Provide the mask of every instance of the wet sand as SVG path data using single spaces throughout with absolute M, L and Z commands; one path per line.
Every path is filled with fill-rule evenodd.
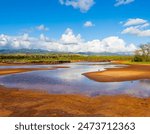
M 54 70 L 58 68 L 69 68 L 65 66 L 58 66 L 58 67 L 44 68 L 14 68 L 4 69 L 0 69 L 0 75 L 14 74 L 19 73 L 27 72 L 32 71 L 45 70 Z
M 101 71 L 94 72 L 90 72 L 82 74 L 90 79 L 100 82 L 114 82 L 129 81 L 143 79 L 150 79 L 150 65 L 129 65 L 129 66 L 122 68 L 116 68 L 108 69 L 105 71 L 99 72 Z
M 125 117 L 123 116 L 133 117 L 142 116 L 142 117 L 146 116 L 150 116 L 150 98 L 139 98 L 122 95 L 112 96 L 106 96 L 90 97 L 78 95 L 53 95 L 45 93 L 33 91 L 27 91 L 16 89 L 9 89 L 2 86 L 0 86 L 0 116 L 3 117 L 42 117 L 63 117 L 67 116 L 71 117 L 76 116 L 92 116 L 92 117 L 96 116 L 103 117 L 108 116 L 113 117 L 117 116 L 118 117 Z
M 57 95 L 59 94 L 54 95 L 50 94 L 31 90 L 27 91 L 18 89 L 11 89 L 1 86 L 0 87 L 0 116 L 5 117 L 36 117 L 40 116 L 45 117 L 63 117 L 68 116 L 66 117 L 79 116 L 93 116 L 91 117 L 98 116 L 103 117 L 108 116 L 113 117 L 117 116 L 118 117 L 122 117 L 126 116 L 131 117 L 136 117 L 138 116 L 143 117 L 147 116 L 150 117 L 150 98 L 138 98 L 125 95 L 108 96 L 104 96 L 90 97 L 79 95 Z M 91 79 L 98 81 L 102 81 L 106 82 L 111 81 L 120 81 L 140 79 L 146 79 L 150 78 L 150 66 L 138 65 L 132 65 L 124 68 L 114 69 L 109 69 L 103 72 L 96 72 L 84 74 Z M 16 73 L 36 70 L 34 69 L 20 69 L 22 70 L 16 69 L 17 70 L 11 69 L 1 69 L 0 72 L 4 74 Z M 35 68 L 41 70 L 41 68 Z M 48 69 L 47 67 L 42 69 Z M 8 72 L 11 70 L 13 72 Z

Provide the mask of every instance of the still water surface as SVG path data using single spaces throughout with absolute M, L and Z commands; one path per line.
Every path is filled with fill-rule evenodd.
M 130 95 L 140 97 L 150 97 L 150 80 L 139 80 L 135 81 L 117 82 L 97 82 L 89 79 L 82 75 L 82 74 L 86 72 L 99 71 L 97 70 L 102 71 L 108 68 L 122 67 L 122 65 L 116 65 L 109 63 L 104 62 L 106 63 L 100 62 L 102 63 L 86 62 L 82 62 L 78 63 L 72 63 L 62 64 L 64 65 L 62 66 L 67 66 L 71 68 L 62 68 L 54 70 L 49 70 L 35 71 L 23 73 L 8 75 L 0 76 L 0 85 L 3 85 L 7 87 L 13 88 L 32 89 L 45 91 L 52 94 L 81 94 L 90 96 L 105 95 L 127 94 Z M 63 65 L 27 65 L 23 66 L 1 66 L 0 69 L 5 68 L 33 68 L 46 67 L 61 66 Z

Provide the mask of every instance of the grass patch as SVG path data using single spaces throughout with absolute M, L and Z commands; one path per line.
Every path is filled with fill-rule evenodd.
M 140 64 L 145 65 L 150 65 L 150 62 L 137 62 L 129 61 L 125 61 L 121 63 L 125 64 L 136 65 Z

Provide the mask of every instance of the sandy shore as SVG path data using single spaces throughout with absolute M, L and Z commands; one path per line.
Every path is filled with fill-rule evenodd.
M 128 81 L 142 79 L 150 79 L 150 65 L 129 65 L 129 66 L 122 68 L 118 68 L 108 69 L 105 71 L 99 72 L 101 71 L 95 72 L 91 72 L 85 73 L 82 75 L 84 75 L 90 79 L 100 82 L 115 82 Z
M 11 89 L 0 86 L 0 116 L 9 117 L 28 117 L 26 116 L 33 117 L 42 116 L 51 117 L 58 116 L 56 117 L 73 116 L 110 116 L 112 117 L 117 116 L 121 117 L 125 116 L 132 117 L 142 116 L 142 117 L 146 116 L 150 117 L 150 98 L 138 98 L 125 95 L 107 96 L 90 97 L 78 95 L 54 95 L 41 92 L 36 92 L 32 90 L 28 91 L 17 89 Z M 98 81 L 108 82 L 113 81 L 123 81 L 127 80 L 146 79 L 150 79 L 150 66 L 146 65 L 132 65 L 124 68 L 114 69 L 109 69 L 103 72 L 95 72 L 83 74 L 92 79 Z M 34 68 L 27 69 L 22 68 L 18 69 L 0 69 L 0 75 L 16 73 L 37 70 L 43 70 L 54 69 L 52 68 Z
M 46 93 L 31 91 L 27 91 L 15 89 L 10 89 L 0 86 L 0 116 L 9 117 L 28 117 L 26 116 L 33 117 L 37 116 L 36 117 L 40 116 L 53 117 L 58 116 L 56 117 L 75 116 L 103 116 L 101 117 L 110 116 L 117 116 L 121 117 L 126 116 L 135 116 L 133 117 L 142 116 L 150 116 L 150 98 L 139 98 L 131 97 L 123 95 L 111 96 L 100 96 L 92 98 L 93 97 L 89 97 L 78 95 L 51 95 Z
M 54 70 L 58 68 L 69 68 L 65 66 L 58 66 L 58 67 L 44 68 L 14 68 L 4 69 L 0 69 L 0 75 L 4 75 L 11 74 L 19 73 L 32 71 L 45 70 Z

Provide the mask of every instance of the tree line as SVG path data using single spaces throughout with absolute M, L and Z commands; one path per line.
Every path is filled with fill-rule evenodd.
M 133 60 L 135 62 L 150 62 L 150 43 L 146 43 L 148 44 L 143 44 L 139 46 L 141 47 L 137 50 L 135 52 Z

